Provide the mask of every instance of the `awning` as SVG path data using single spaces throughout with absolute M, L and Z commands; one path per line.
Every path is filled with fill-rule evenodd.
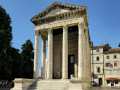
M 108 78 L 105 80 L 120 80 L 117 78 Z

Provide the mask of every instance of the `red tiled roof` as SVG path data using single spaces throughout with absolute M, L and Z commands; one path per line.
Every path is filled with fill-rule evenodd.
M 107 51 L 120 51 L 120 48 L 112 48 L 114 49 L 110 49 Z
M 103 52 L 107 54 L 110 53 L 120 53 L 120 48 L 114 48 L 112 49 L 108 49 L 108 51 Z
M 110 45 L 108 44 L 102 44 L 99 46 L 93 46 L 93 48 L 98 48 L 103 47 L 107 45 Z

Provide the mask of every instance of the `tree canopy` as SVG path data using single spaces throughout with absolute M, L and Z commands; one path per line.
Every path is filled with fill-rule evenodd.
M 9 56 L 7 52 L 11 46 L 12 34 L 12 27 L 10 26 L 11 22 L 11 17 L 10 19 L 9 14 L 6 13 L 5 9 L 3 9 L 0 5 L 0 72 L 1 76 L 0 74 L 0 79 L 5 79 L 10 78 L 11 72 L 11 64 L 10 64 L 12 60 L 10 56 Z
M 13 47 L 12 46 L 12 41 L 11 43 L 12 37 L 12 28 L 10 24 L 11 24 L 11 19 L 9 15 L 10 14 L 7 14 L 5 9 L 0 6 L 0 80 L 13 80 L 15 78 L 32 78 L 33 76 L 33 52 L 34 48 L 33 50 L 33 45 L 31 41 L 29 40 L 28 40 L 23 44 L 21 49 L 22 49 L 21 53 L 19 52 L 20 50 Z
M 22 61 L 23 59 L 23 70 L 24 68 L 23 73 L 23 77 L 26 78 L 33 78 L 33 60 L 34 56 L 33 49 L 34 51 L 33 46 L 33 45 L 31 41 L 29 40 L 27 40 L 26 43 L 23 44 L 21 50 L 22 48 L 21 57 Z

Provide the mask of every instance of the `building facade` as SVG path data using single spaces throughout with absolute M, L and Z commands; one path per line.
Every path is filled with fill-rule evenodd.
M 93 47 L 91 51 L 91 67 L 92 77 L 92 81 L 98 85 L 99 86 L 120 86 L 119 84 L 120 82 L 119 83 L 120 75 L 120 70 L 119 72 L 120 66 L 119 68 L 120 61 L 119 56 L 120 58 L 120 50 L 119 48 L 117 49 L 118 48 L 114 49 L 110 49 L 112 48 L 108 45 L 110 44 L 103 44 L 105 45 L 95 46 Z
M 43 38 L 42 39 L 42 50 L 41 69 L 41 77 L 42 79 L 38 81 L 37 88 L 42 90 L 42 88 L 49 90 L 52 84 L 54 87 L 51 88 L 51 90 L 57 88 L 56 90 L 60 89 L 61 90 L 67 89 L 71 90 L 75 90 L 80 89 L 80 90 L 89 88 L 91 86 L 91 82 L 90 57 L 90 38 L 88 28 L 88 19 L 87 8 L 84 6 L 79 6 L 64 4 L 56 2 L 55 2 L 44 11 L 41 13 L 35 16 L 31 19 L 35 26 L 35 45 L 34 64 L 34 79 L 38 79 L 39 67 L 39 37 Z M 47 54 L 47 64 L 46 61 L 46 52 Z M 47 87 L 42 86 L 44 81 L 44 85 Z M 46 46 L 46 40 L 47 42 L 47 47 Z M 46 48 L 47 49 L 47 53 L 46 50 Z
M 106 86 L 116 86 L 114 87 L 119 86 L 120 86 L 120 48 L 117 48 L 113 49 L 109 49 L 109 50 L 104 52 L 104 61 L 105 59 L 104 66 L 104 71 L 105 75 L 104 76 L 104 80 L 103 85 Z
M 92 81 L 99 85 L 99 86 L 103 85 L 103 81 L 104 71 L 104 51 L 108 49 L 109 47 L 109 45 L 108 44 L 104 44 L 106 45 L 95 46 L 92 48 L 91 53 L 91 67 L 92 77 Z

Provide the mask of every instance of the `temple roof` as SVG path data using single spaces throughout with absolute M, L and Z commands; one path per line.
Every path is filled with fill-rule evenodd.
M 34 24 L 35 22 L 43 19 L 48 18 L 59 15 L 68 13 L 72 13 L 80 11 L 83 11 L 87 9 L 87 7 L 78 5 L 74 5 L 64 4 L 57 2 L 55 2 L 47 8 L 42 12 L 36 15 L 32 18 L 31 19 L 31 20 Z

